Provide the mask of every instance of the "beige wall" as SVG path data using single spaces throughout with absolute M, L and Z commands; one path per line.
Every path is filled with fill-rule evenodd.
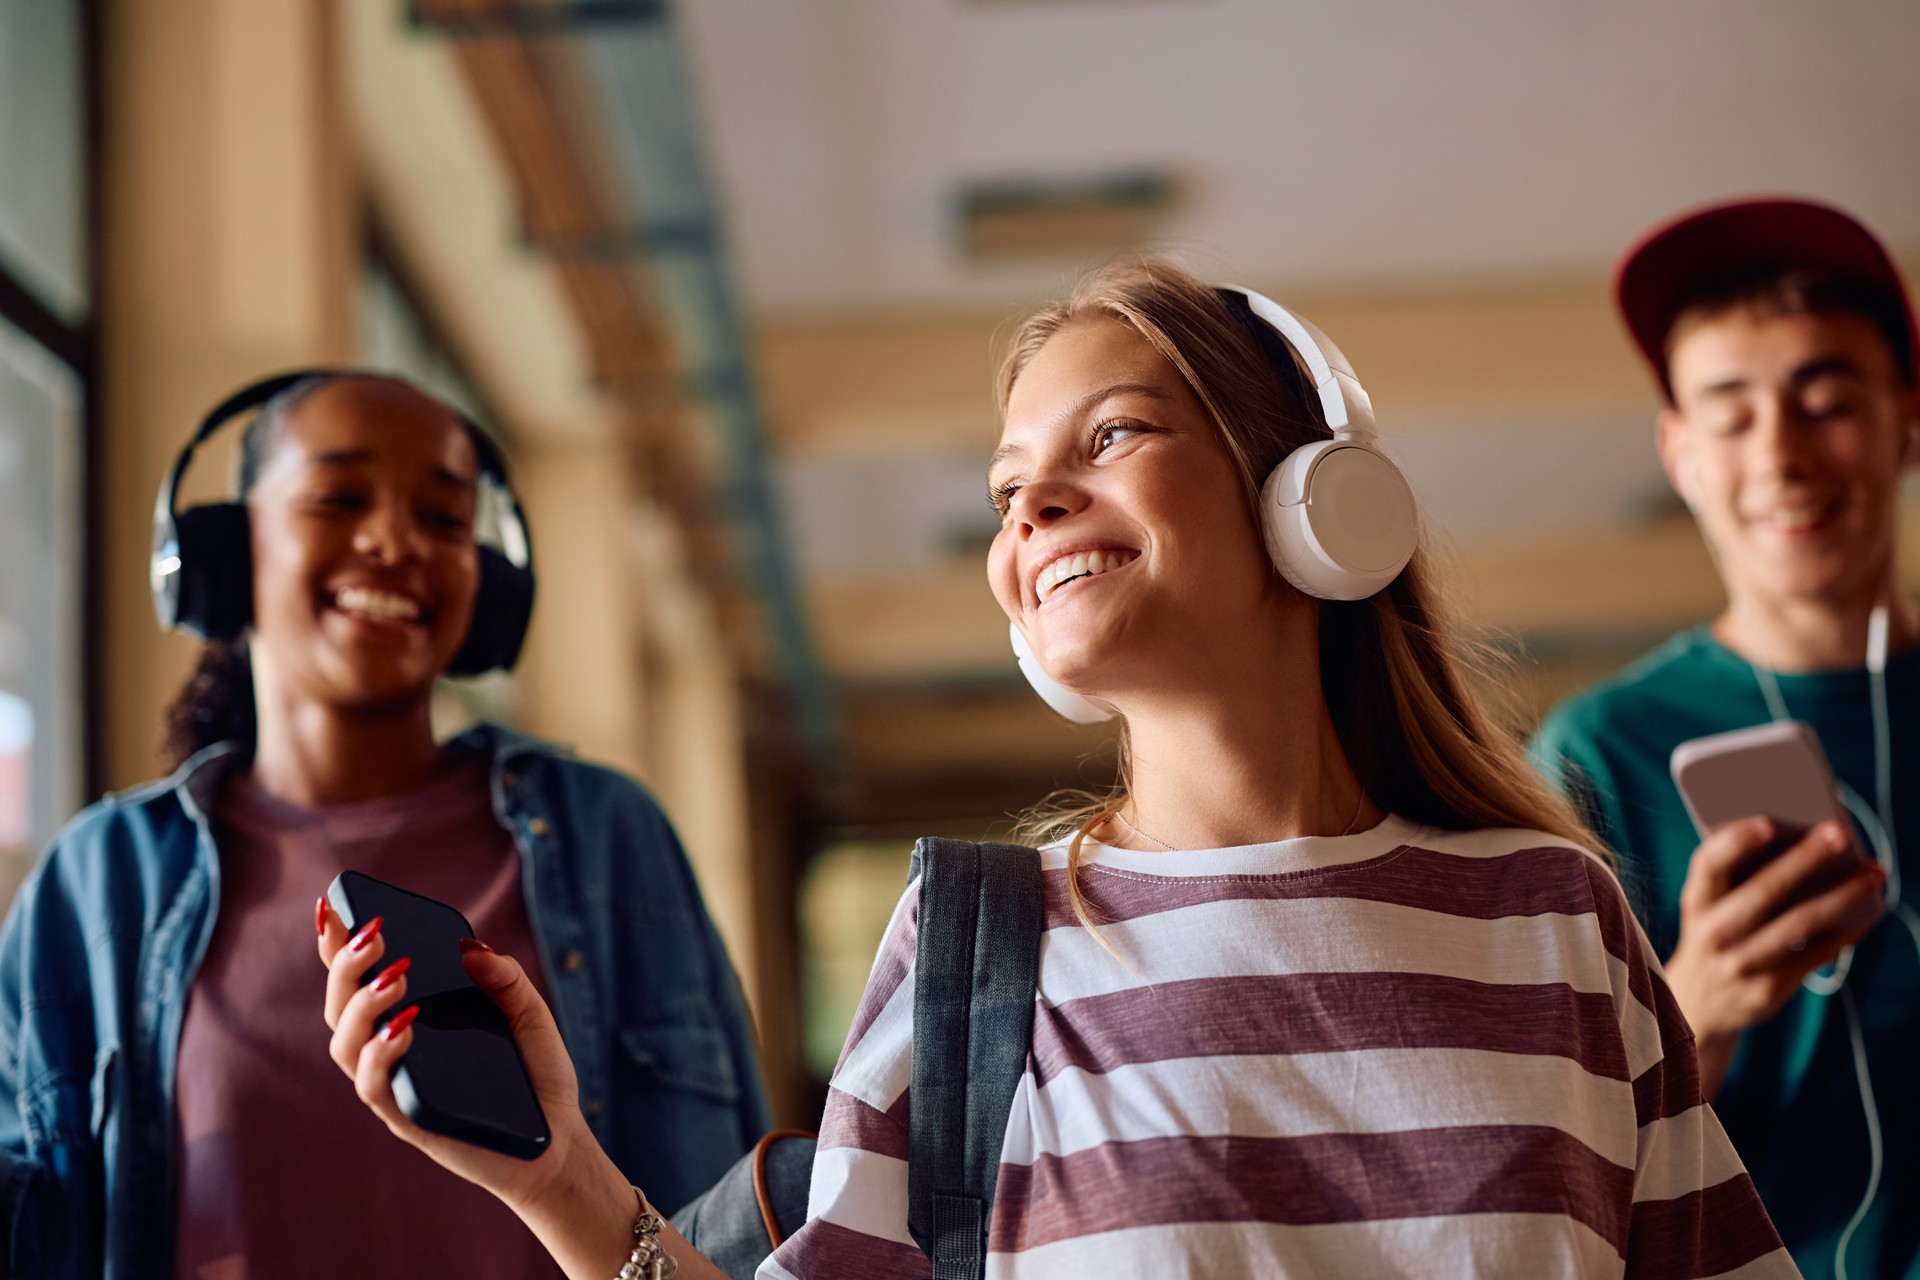
M 750 772 L 741 679 L 714 619 L 712 605 L 689 576 L 680 533 L 663 511 L 649 504 L 636 504 L 624 518 L 631 561 L 626 590 L 635 603 L 634 658 L 643 672 L 648 695 L 645 715 L 634 718 L 647 743 L 648 766 L 641 774 L 677 827 L 714 919 L 757 1014 L 762 1013 L 764 969 L 759 947 L 768 930 L 767 907 L 757 890 L 758 859 L 776 852 L 756 848 L 750 813 Z
M 677 828 L 715 921 L 756 1010 L 759 1004 L 759 920 L 747 791 L 749 782 L 738 674 L 702 595 L 687 577 L 677 534 L 664 514 L 632 493 L 619 453 L 611 444 L 561 439 L 533 440 L 518 450 L 516 480 L 536 538 L 540 601 L 518 673 L 522 728 L 635 776 L 651 789 Z
M 98 527 L 101 740 L 95 746 L 99 778 L 115 788 L 155 775 L 161 711 L 191 664 L 194 642 L 157 633 L 146 588 L 151 509 L 161 476 L 200 413 L 225 391 L 268 370 L 351 358 L 357 201 L 348 177 L 339 111 L 333 95 L 336 69 L 323 0 L 107 0 L 102 5 L 101 299 L 100 429 L 95 451 L 103 519 Z
M 641 777 L 648 773 L 649 755 L 644 720 L 651 707 L 638 662 L 639 600 L 633 590 L 630 549 L 624 535 L 632 499 L 623 471 L 607 445 L 559 441 L 534 443 L 516 450 L 516 485 L 525 506 L 536 549 L 537 603 L 519 673 L 523 727 L 532 733 L 568 744 L 587 757 Z

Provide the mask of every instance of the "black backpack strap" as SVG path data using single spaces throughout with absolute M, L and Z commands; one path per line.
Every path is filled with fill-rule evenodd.
M 933 1262 L 933 1280 L 977 1280 L 984 1276 L 989 1218 L 1008 1119 L 1030 1045 L 1043 916 L 1041 856 L 1029 847 L 922 838 L 915 848 L 912 866 L 920 878 L 916 945 L 909 1160 L 909 1232 Z

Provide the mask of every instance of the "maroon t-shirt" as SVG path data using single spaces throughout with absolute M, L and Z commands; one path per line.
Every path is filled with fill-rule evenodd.
M 546 995 L 524 902 L 519 852 L 491 812 L 486 761 L 475 756 L 420 791 L 392 798 L 307 808 L 268 797 L 244 772 L 229 779 L 217 803 L 214 824 L 222 874 L 219 918 L 205 961 L 190 992 L 178 1060 L 179 1209 L 175 1275 L 181 1280 L 337 1280 L 351 1276 L 559 1276 L 559 1271 L 526 1228 L 500 1203 L 390 1135 L 328 1056 L 323 1007 L 325 972 L 315 954 L 314 905 L 338 871 L 351 868 L 451 904 L 465 915 L 478 937 L 520 961 Z

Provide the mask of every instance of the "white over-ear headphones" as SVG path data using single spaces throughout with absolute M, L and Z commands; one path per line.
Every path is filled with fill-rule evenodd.
M 1300 591 L 1324 600 L 1359 600 L 1381 591 L 1405 568 L 1415 548 L 1418 531 L 1417 510 L 1411 488 L 1399 468 L 1379 450 L 1370 400 L 1342 352 L 1319 330 L 1260 293 L 1236 286 L 1223 286 L 1219 293 L 1238 295 L 1257 318 L 1278 333 L 1305 366 L 1332 436 L 1295 449 L 1274 468 L 1261 488 L 1259 507 L 1264 541 L 1275 568 Z M 1113 717 L 1112 707 L 1064 688 L 1045 674 L 1017 626 L 1009 629 L 1019 668 L 1049 706 L 1075 723 L 1096 723 Z
M 1017 625 L 1009 623 L 1010 637 L 1018 666 L 1035 691 L 1052 709 L 1070 721 L 1080 724 L 1094 724 L 1113 718 L 1115 711 L 1110 705 L 1070 690 L 1054 681 L 1045 673 Z

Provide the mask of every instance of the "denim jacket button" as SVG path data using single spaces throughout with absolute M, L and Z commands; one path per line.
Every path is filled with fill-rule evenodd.
M 604 1107 L 598 1098 L 590 1098 L 583 1103 L 583 1113 L 590 1118 L 598 1118 Z
M 549 829 L 549 824 L 544 818 L 536 817 L 529 823 L 529 829 L 532 835 L 539 837 L 546 835 Z
M 561 963 L 563 970 L 568 973 L 577 973 L 583 966 L 583 956 L 579 950 L 569 950 L 562 955 Z

